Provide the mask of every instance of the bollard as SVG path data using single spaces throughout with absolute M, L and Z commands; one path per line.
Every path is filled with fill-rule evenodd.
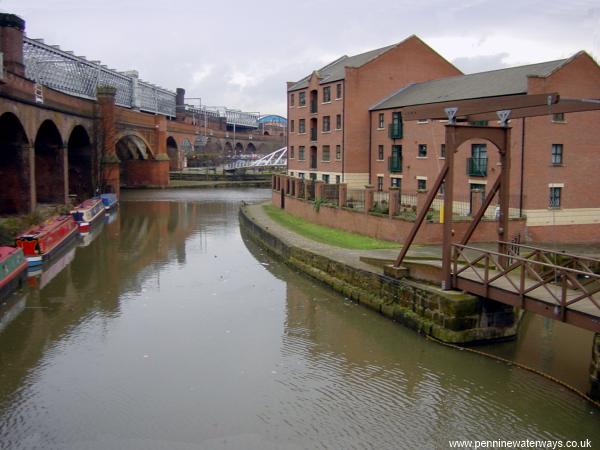
M 365 185 L 365 196 L 364 201 L 365 209 L 365 213 L 369 213 L 373 207 L 374 199 L 374 186 L 372 185 Z
M 340 208 L 347 206 L 346 205 L 348 188 L 347 190 L 347 185 L 348 184 L 344 183 L 343 184 L 339 184 L 338 197 L 338 203 Z
M 400 197 L 400 191 L 398 187 L 389 187 L 389 217 L 391 218 L 397 215 L 399 211 Z
M 325 183 L 322 181 L 315 181 L 315 201 L 323 199 L 323 188 Z

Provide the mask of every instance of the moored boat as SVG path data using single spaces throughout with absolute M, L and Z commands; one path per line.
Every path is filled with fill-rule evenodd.
M 28 265 L 23 253 L 22 249 L 13 247 L 0 247 L 0 298 L 3 298 L 21 285 L 26 275 L 26 270 Z
M 115 193 L 104 193 L 99 196 L 100 197 L 104 205 L 106 211 L 109 211 L 115 208 L 118 204 L 118 199 Z
M 41 224 L 33 227 L 16 238 L 16 246 L 21 248 L 30 266 L 38 265 L 49 259 L 61 249 L 73 238 L 77 236 L 78 226 L 72 216 L 64 215 L 52 217 Z
M 104 218 L 105 212 L 104 202 L 99 198 L 93 198 L 84 201 L 73 209 L 71 212 L 72 216 L 79 226 L 79 231 L 82 233 L 88 233 L 93 225 L 98 221 Z

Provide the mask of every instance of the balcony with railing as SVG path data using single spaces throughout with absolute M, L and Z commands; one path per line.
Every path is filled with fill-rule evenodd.
M 313 141 L 317 141 L 317 128 L 311 128 L 310 133 L 310 140 Z
M 388 158 L 388 168 L 389 172 L 394 173 L 401 173 L 402 171 L 402 156 L 400 155 L 393 155 L 389 157 Z
M 401 139 L 403 136 L 403 127 L 402 122 L 394 122 L 390 124 L 389 125 L 389 137 L 392 139 Z
M 467 158 L 467 175 L 475 177 L 487 177 L 487 168 L 488 158 Z
M 310 103 L 310 113 L 312 114 L 316 114 L 318 111 L 318 103 L 316 100 L 312 100 Z
M 311 149 L 310 160 L 310 169 L 312 170 L 316 170 L 317 168 L 317 153 L 316 149 Z

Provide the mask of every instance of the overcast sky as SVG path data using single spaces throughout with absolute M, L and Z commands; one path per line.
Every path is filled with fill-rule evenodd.
M 0 0 L 0 10 L 17 14 L 26 20 L 26 34 L 32 38 L 44 38 L 46 42 L 102 62 L 118 70 L 137 69 L 142 79 L 172 90 L 178 87 L 186 88 L 186 97 L 201 97 L 203 104 L 285 115 L 285 82 L 298 80 L 320 66 L 344 54 L 351 55 L 398 42 L 415 33 L 432 47 L 466 73 L 569 57 L 579 50 L 585 50 L 598 61 L 600 57 L 600 4 L 599 0 L 535 1 L 462 0 L 454 3 L 447 0 L 414 0 L 276 1 L 272 2 L 231 0 L 225 2 L 192 0 Z

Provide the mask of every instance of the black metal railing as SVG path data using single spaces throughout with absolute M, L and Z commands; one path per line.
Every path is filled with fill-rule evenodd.
M 322 196 L 323 200 L 329 203 L 333 204 L 337 206 L 339 202 L 339 184 L 324 184 L 322 188 Z
M 403 136 L 403 126 L 402 122 L 394 122 L 390 124 L 389 125 L 389 137 L 392 139 L 401 139 Z
M 315 128 L 311 128 L 310 133 L 310 137 L 311 141 L 317 141 L 317 129 Z
M 312 153 L 314 154 L 311 154 L 310 163 L 310 169 L 317 169 L 317 157 L 316 153 Z
M 317 113 L 318 111 L 318 104 L 316 100 L 311 100 L 310 107 L 310 113 L 313 114 Z
M 483 177 L 487 176 L 487 168 L 488 158 L 467 158 L 467 176 Z
M 393 155 L 388 158 L 388 168 L 391 173 L 401 173 L 402 171 L 402 156 L 400 155 Z

